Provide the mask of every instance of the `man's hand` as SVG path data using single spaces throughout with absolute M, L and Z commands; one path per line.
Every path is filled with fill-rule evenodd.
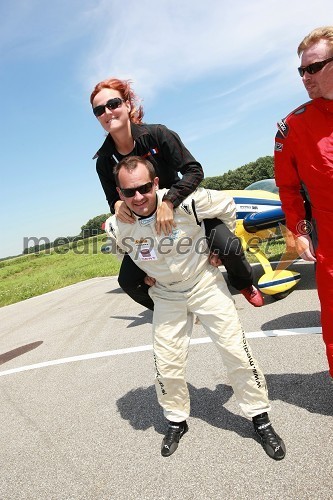
M 209 263 L 214 267 L 218 267 L 222 265 L 222 262 L 219 256 L 220 255 L 218 255 L 214 253 L 210 253 L 209 258 Z
M 153 278 L 148 276 L 147 274 L 144 279 L 144 283 L 149 286 L 151 286 L 155 285 L 156 281 L 157 280 Z
M 303 235 L 295 238 L 295 247 L 298 254 L 303 260 L 312 262 L 316 262 L 316 259 L 314 250 L 312 242 L 309 236 L 307 235 Z
M 162 230 L 165 235 L 169 235 L 172 231 L 172 227 L 176 227 L 176 223 L 174 221 L 174 209 L 173 204 L 168 200 L 164 200 L 158 208 L 156 214 L 156 230 L 158 235 L 160 235 Z
M 135 222 L 135 218 L 130 209 L 129 209 L 124 201 L 118 200 L 115 204 L 114 206 L 115 210 L 115 214 L 116 218 L 125 223 L 133 223 Z

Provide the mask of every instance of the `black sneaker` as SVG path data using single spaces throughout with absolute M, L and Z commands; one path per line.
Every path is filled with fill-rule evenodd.
M 281 460 L 285 457 L 286 451 L 285 445 L 283 441 L 274 430 L 270 421 L 269 422 L 268 413 L 264 413 L 253 417 L 253 423 L 256 434 L 259 436 L 261 444 L 265 451 L 269 456 L 275 460 Z
M 188 430 L 188 426 L 185 420 L 181 423 L 169 422 L 167 433 L 163 439 L 162 443 L 161 452 L 162 456 L 167 457 L 171 455 L 175 452 L 178 447 L 178 444 L 181 438 Z

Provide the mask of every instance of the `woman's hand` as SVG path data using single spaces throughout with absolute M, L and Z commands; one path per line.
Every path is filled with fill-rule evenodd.
M 151 286 L 155 285 L 156 281 L 157 280 L 153 278 L 148 276 L 147 274 L 144 279 L 144 283 L 149 286 Z
M 218 255 L 214 253 L 210 253 L 209 258 L 209 263 L 214 267 L 218 267 L 222 265 L 222 262 L 219 256 L 220 255 Z
M 169 235 L 172 231 L 173 227 L 176 227 L 176 223 L 174 221 L 174 209 L 173 204 L 168 200 L 164 200 L 161 204 L 157 209 L 156 216 L 156 230 L 158 235 L 160 235 L 162 230 L 165 235 Z
M 114 206 L 115 210 L 115 215 L 117 219 L 124 223 L 133 223 L 135 222 L 135 218 L 130 209 L 129 209 L 124 201 L 118 200 L 115 204 Z

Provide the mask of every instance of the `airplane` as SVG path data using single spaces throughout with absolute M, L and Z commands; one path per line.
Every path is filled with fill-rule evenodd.
M 289 261 L 281 259 L 274 270 L 263 249 L 258 245 L 266 241 L 269 248 L 269 242 L 275 239 L 283 238 L 283 234 L 279 229 L 285 225 L 285 216 L 282 210 L 278 190 L 274 179 L 264 179 L 248 185 L 244 190 L 227 190 L 226 193 L 233 197 L 236 205 L 236 228 L 235 233 L 240 239 L 244 250 L 254 255 L 261 265 L 264 273 L 258 280 L 258 287 L 262 293 L 272 296 L 276 301 L 286 297 L 297 284 L 300 280 L 301 276 L 299 272 L 288 270 Z
M 300 273 L 295 271 L 287 270 L 289 262 L 281 260 L 277 267 L 274 270 L 263 249 L 258 246 L 264 242 L 270 242 L 274 239 L 283 237 L 279 228 L 285 224 L 285 216 L 282 210 L 278 190 L 274 179 L 264 179 L 251 184 L 242 190 L 226 190 L 225 192 L 234 198 L 236 206 L 236 228 L 235 233 L 240 239 L 244 250 L 254 255 L 262 267 L 264 274 L 258 279 L 258 287 L 263 294 L 269 295 L 276 300 L 280 300 L 288 295 L 301 279 Z M 101 253 L 112 253 L 112 247 L 109 240 L 101 248 Z

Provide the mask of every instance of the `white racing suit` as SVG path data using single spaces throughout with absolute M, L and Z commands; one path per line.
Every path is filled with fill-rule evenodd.
M 157 235 L 155 227 L 156 215 L 137 219 L 135 224 L 126 224 L 119 221 L 112 215 L 106 222 L 106 231 L 120 249 L 129 254 L 138 267 L 142 268 L 149 276 L 156 279 L 155 285 L 150 288 L 149 293 L 154 302 L 153 325 L 153 342 L 156 377 L 155 382 L 158 400 L 163 409 L 166 418 L 175 422 L 181 422 L 190 415 L 190 399 L 185 377 L 185 373 L 190 339 L 195 313 L 216 345 L 221 355 L 237 400 L 244 414 L 249 418 L 270 410 L 265 380 L 264 376 L 252 354 L 246 339 L 232 298 L 220 271 L 208 263 L 208 252 L 204 229 L 200 224 L 204 218 L 220 218 L 230 229 L 234 231 L 235 217 L 235 205 L 233 199 L 221 192 L 199 188 L 186 198 L 181 205 L 174 210 L 175 227 L 169 236 Z M 159 205 L 166 190 L 158 190 L 157 195 Z

